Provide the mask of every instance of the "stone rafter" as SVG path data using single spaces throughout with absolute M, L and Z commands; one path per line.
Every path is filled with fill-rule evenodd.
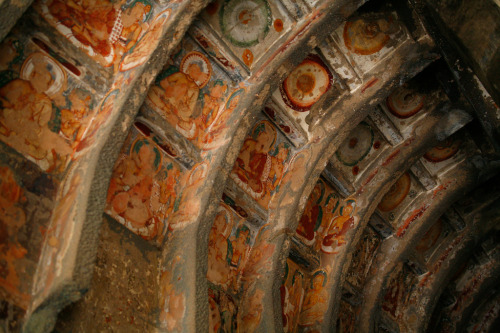
M 486 166 L 482 171 L 472 164 L 466 162 L 457 166 L 441 176 L 441 183 L 435 190 L 425 193 L 409 206 L 405 209 L 406 213 L 401 216 L 409 217 L 412 213 L 426 206 L 418 218 L 418 223 L 410 225 L 408 229 L 402 236 L 389 238 L 383 242 L 373 263 L 376 267 L 377 276 L 369 276 L 364 287 L 363 304 L 359 322 L 359 329 L 370 329 L 374 327 L 376 320 L 377 313 L 375 310 L 383 297 L 383 294 L 386 290 L 386 284 L 393 269 L 399 263 L 407 256 L 411 248 L 410 244 L 414 244 L 425 233 L 438 217 L 444 213 L 449 206 L 461 197 L 462 193 L 469 191 L 476 183 L 480 174 L 489 175 L 488 168 L 496 169 L 495 165 Z
M 235 38 L 222 11 L 231 9 L 231 0 L 195 0 L 103 1 L 102 17 L 96 18 L 92 8 L 79 8 L 89 21 L 71 28 L 71 10 L 60 0 L 37 0 L 10 30 L 31 1 L 20 1 L 20 7 L 7 0 L 0 4 L 0 18 L 10 17 L 0 28 L 0 38 L 5 50 L 19 52 L 6 63 L 0 55 L 1 74 L 14 75 L 0 77 L 0 154 L 0 184 L 12 191 L 1 194 L 0 211 L 12 215 L 23 205 L 45 210 L 43 219 L 30 212 L 28 228 L 40 230 L 41 236 L 28 235 L 31 263 L 18 261 L 27 255 L 18 238 L 26 238 L 13 221 L 8 227 L 4 251 L 9 279 L 16 275 L 17 266 L 32 270 L 32 276 L 19 284 L 30 292 L 0 286 L 3 312 L 0 323 L 12 331 L 52 331 L 59 311 L 70 303 L 77 302 L 61 314 L 56 330 L 85 331 L 82 317 L 100 329 L 104 324 L 115 329 L 204 332 L 228 321 L 213 316 L 214 298 L 233 297 L 231 317 L 237 318 L 230 331 L 283 332 L 281 289 L 288 258 L 299 258 L 307 266 L 305 297 L 312 296 L 313 270 L 324 270 L 325 305 L 311 329 L 334 332 L 348 293 L 355 293 L 360 310 L 355 327 L 361 331 L 375 331 L 383 315 L 382 304 L 393 271 L 413 259 L 430 281 L 411 301 L 426 305 L 421 309 L 404 306 L 401 326 L 424 331 L 435 305 L 428 296 L 439 294 L 456 266 L 465 260 L 469 249 L 494 226 L 497 200 L 466 216 L 464 229 L 456 230 L 456 245 L 435 272 L 413 256 L 416 243 L 444 212 L 466 192 L 498 173 L 498 107 L 472 70 L 461 71 L 462 61 L 434 23 L 437 19 L 420 0 L 397 1 L 361 0 L 251 0 L 264 15 L 277 10 L 260 22 L 266 26 L 253 41 Z M 339 194 L 339 204 L 344 208 L 355 202 L 350 221 L 334 253 L 314 251 L 295 239 L 297 227 L 321 175 Z M 395 231 L 380 242 L 362 291 L 352 287 L 347 280 L 353 255 L 374 220 L 388 217 L 375 212 L 381 199 L 408 169 L 423 189 L 400 211 L 399 225 L 385 221 Z M 234 171 L 245 162 L 245 150 L 267 126 L 277 133 L 288 154 L 267 203 L 252 190 L 239 188 Z M 455 82 L 441 82 L 446 92 L 432 95 L 433 103 L 425 113 L 395 125 L 384 110 L 387 96 L 419 73 L 445 67 Z M 24 142 L 12 139 L 20 130 L 10 132 L 7 106 L 6 84 L 27 83 L 41 106 L 58 108 L 40 131 L 54 142 L 27 135 Z M 276 103 L 276 94 L 284 95 L 297 67 L 309 61 L 328 69 L 332 84 L 312 106 L 295 105 L 292 97 L 284 103 L 305 111 L 279 114 L 276 119 L 261 112 Z M 363 168 L 347 163 L 355 176 L 352 182 L 334 162 L 348 137 L 366 123 L 382 139 L 383 149 Z M 241 217 L 244 226 L 233 229 L 219 250 L 230 252 L 222 261 L 237 278 L 226 285 L 211 281 L 211 240 L 223 211 Z M 347 26 L 367 18 L 370 23 L 362 32 L 369 35 L 380 33 L 381 23 L 390 26 L 387 47 L 376 57 L 359 57 L 368 50 L 349 51 L 356 47 L 347 43 Z M 464 134 L 463 154 L 431 175 L 417 175 L 425 169 L 421 156 L 442 140 Z M 64 83 L 65 95 L 41 89 L 34 72 L 41 58 L 52 61 L 46 67 L 56 82 L 59 67 L 69 81 Z M 80 123 L 76 101 L 65 102 L 82 87 L 92 91 Z M 460 325 L 474 313 L 470 305 L 458 314 L 441 311 Z M 494 278 L 500 271 L 498 250 L 484 265 Z M 166 97 L 167 110 L 150 111 L 156 93 Z M 475 288 L 472 304 L 476 305 L 491 283 L 490 279 Z M 181 102 L 203 115 L 185 120 Z M 236 20 L 246 25 L 256 14 L 243 9 Z M 240 244 L 235 239 L 246 232 L 253 236 L 252 247 Z M 486 145 L 478 147 L 470 132 L 488 135 Z M 267 178 L 272 171 L 270 150 L 262 166 Z M 237 193 L 242 207 L 234 208 L 225 195 Z M 151 219 L 133 223 L 143 205 Z M 24 173 L 38 175 L 45 183 L 32 185 Z M 284 129 L 291 127 L 300 138 L 298 145 Z M 140 18 L 129 25 L 133 9 L 141 9 Z M 174 177 L 155 182 L 160 170 Z M 116 24 L 101 28 L 91 20 Z M 56 145 L 63 136 L 68 152 Z M 260 185 L 273 181 L 258 174 Z M 295 163 L 303 156 L 306 162 L 297 170 Z M 139 194 L 150 194 L 134 207 Z M 187 86 L 195 97 L 179 92 Z M 58 121 L 64 124 L 57 128 L 45 129 Z M 99 38 L 99 45 L 81 42 Z M 178 89 L 172 99 L 167 96 L 172 88 Z M 44 201 L 32 193 L 47 193 Z M 102 41 L 95 33 L 110 34 Z M 65 14 L 68 21 L 53 18 Z M 50 146 L 40 158 L 45 143 Z M 207 85 L 211 92 L 199 92 Z

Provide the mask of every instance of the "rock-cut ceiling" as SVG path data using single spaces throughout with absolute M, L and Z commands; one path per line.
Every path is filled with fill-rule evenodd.
M 375 332 L 492 332 L 500 328 L 499 176 L 500 122 L 498 78 L 500 7 L 493 1 L 353 0 L 104 0 L 0 1 L 0 146 L 0 323 L 5 332 L 171 331 L 176 332 Z

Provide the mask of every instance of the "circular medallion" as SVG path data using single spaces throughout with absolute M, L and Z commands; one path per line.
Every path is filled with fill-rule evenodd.
M 364 159 L 371 149 L 373 142 L 374 138 L 374 134 L 370 126 L 366 123 L 362 122 L 351 132 L 349 136 L 340 146 L 336 153 L 337 158 L 346 166 L 354 166 L 359 162 Z
M 425 96 L 418 93 L 403 86 L 397 89 L 389 96 L 388 96 L 386 101 L 389 111 L 395 116 L 402 119 L 408 118 L 412 116 L 421 110 L 424 104 Z
M 223 35 L 234 45 L 240 47 L 248 47 L 256 45 L 268 34 L 272 21 L 272 15 L 270 7 L 266 0 L 226 0 L 223 5 L 220 11 L 220 24 Z
M 364 55 L 369 55 L 378 52 L 387 44 L 390 39 L 388 32 L 392 22 L 385 18 L 373 19 L 363 18 L 359 18 L 345 23 L 343 34 L 344 42 L 346 47 L 351 51 L 357 54 Z
M 397 181 L 384 196 L 378 206 L 378 209 L 384 212 L 390 211 L 396 208 L 407 196 L 411 186 L 411 179 L 409 174 L 405 173 L 404 175 L 400 177 Z
M 211 76 L 212 70 L 211 65 L 208 59 L 202 54 L 198 52 L 191 52 L 184 56 L 180 65 L 180 71 L 188 75 L 198 86 L 200 88 L 204 87 L 208 83 Z
M 297 111 L 302 112 L 308 111 L 314 103 L 316 103 L 330 87 L 332 85 L 333 77 L 327 67 L 319 57 L 315 55 L 310 55 L 299 65 L 293 70 L 280 87 L 282 97 L 286 105 Z
M 441 162 L 450 158 L 455 155 L 458 151 L 460 147 L 461 143 L 459 140 L 454 140 L 449 138 L 447 139 L 424 154 L 424 158 L 429 161 L 434 163 Z
M 40 93 L 45 93 L 47 96 L 52 97 L 58 94 L 62 90 L 66 80 L 66 73 L 56 61 L 40 52 L 36 52 L 28 57 L 23 64 L 20 73 L 20 77 L 25 80 L 30 82 L 35 89 Z
M 439 219 L 424 235 L 420 240 L 416 246 L 415 248 L 418 252 L 423 253 L 424 253 L 431 249 L 435 245 L 441 234 L 443 230 L 443 224 L 441 219 Z

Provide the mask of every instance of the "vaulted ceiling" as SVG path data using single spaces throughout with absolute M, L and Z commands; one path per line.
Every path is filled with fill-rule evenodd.
M 0 321 L 5 332 L 171 331 L 176 332 L 425 332 L 497 332 L 500 328 L 500 171 L 500 68 L 500 6 L 493 0 L 368 0 L 189 0 L 4 0 L 0 2 Z

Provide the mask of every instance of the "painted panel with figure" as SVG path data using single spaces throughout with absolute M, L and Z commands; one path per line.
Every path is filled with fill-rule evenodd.
M 309 246 L 316 251 L 320 250 L 324 235 L 334 217 L 338 215 L 338 210 L 340 202 L 340 196 L 326 181 L 320 178 L 316 184 L 308 200 L 303 214 L 299 222 L 296 232 L 297 237 L 305 244 Z
M 324 232 L 321 242 L 321 251 L 326 254 L 337 254 L 337 248 L 346 244 L 345 235 L 354 227 L 356 220 L 355 216 L 356 208 L 356 201 L 353 199 L 347 199 L 341 202 L 340 207 L 334 217 L 328 221 L 328 225 Z
M 287 11 L 279 1 L 255 0 L 215 0 L 202 12 L 201 16 L 217 34 L 219 39 L 223 40 L 237 59 L 243 63 L 248 70 L 256 68 L 256 66 L 265 60 L 264 56 L 268 50 L 290 30 L 294 22 L 289 16 Z
M 382 309 L 392 318 L 396 320 L 400 318 L 404 313 L 404 306 L 407 304 L 413 288 L 417 282 L 417 278 L 416 276 L 407 265 L 401 264 L 395 268 L 387 282 L 387 290 L 382 301 Z
M 259 204 L 262 208 L 267 208 L 270 200 L 278 190 L 285 171 L 291 154 L 291 145 L 283 138 L 278 133 L 275 127 L 268 120 L 263 120 L 258 122 L 252 129 L 249 135 L 244 142 L 230 176 L 232 180 Z
M 378 247 L 381 241 L 376 232 L 369 227 L 367 227 L 364 232 L 360 240 L 352 257 L 349 272 L 347 273 L 346 280 L 354 286 L 362 289 L 365 280 L 368 275 L 373 260 L 377 252 Z
M 212 62 L 193 40 L 185 38 L 178 49 L 174 51 L 163 71 L 158 75 L 146 98 L 145 107 L 153 109 L 158 113 L 178 132 L 201 150 L 210 150 L 216 148 L 225 143 L 225 131 L 227 122 L 238 104 L 245 90 L 233 85 L 227 74 L 220 69 L 217 64 Z
M 209 236 L 208 267 L 207 276 L 208 280 L 226 290 L 230 290 L 236 294 L 239 290 L 239 282 L 240 276 L 246 264 L 255 236 L 255 232 L 245 223 L 245 219 L 227 205 L 221 202 L 217 213 Z
M 303 272 L 298 265 L 294 263 L 291 259 L 287 259 L 285 269 L 285 274 L 283 282 L 280 288 L 283 326 L 285 332 L 296 332 L 300 310 L 301 309 L 306 287 L 306 282 L 307 278 L 306 273 Z
M 50 173 L 59 173 L 63 171 L 71 159 L 74 150 L 85 131 L 93 114 L 93 110 L 99 97 L 94 90 L 81 81 L 78 76 L 78 72 L 73 65 L 57 55 L 49 46 L 39 39 L 26 35 L 21 37 L 21 31 L 11 36 L 6 38 L 0 47 L 4 50 L 0 58 L 0 140 L 8 145 L 36 164 L 44 171 Z
M 45 20 L 74 45 L 82 50 L 96 62 L 105 67 L 113 66 L 116 71 L 120 62 L 120 70 L 124 71 L 131 69 L 144 63 L 156 46 L 162 31 L 162 26 L 170 16 L 170 9 L 164 10 L 158 6 L 155 1 L 147 0 L 121 0 L 117 1 L 103 0 L 85 1 L 79 0 L 70 2 L 57 0 L 40 0 L 35 7 Z
M 150 137 L 144 136 L 137 128 L 133 127 L 123 147 L 119 157 L 115 165 L 109 187 L 105 212 L 132 231 L 145 239 L 154 241 L 160 244 L 167 230 L 168 225 L 165 220 L 176 210 L 182 169 L 178 165 L 169 155 L 167 151 L 154 140 L 154 136 Z
M 308 282 L 306 294 L 303 303 L 299 317 L 299 327 L 310 327 L 322 322 L 324 318 L 324 315 L 328 307 L 329 297 L 328 289 L 325 287 L 328 281 L 328 276 L 325 270 L 318 270 L 312 274 Z
M 23 310 L 27 310 L 30 303 L 38 261 L 44 241 L 48 238 L 48 242 L 55 247 L 60 246 L 59 240 L 49 237 L 49 226 L 51 215 L 51 211 L 54 207 L 57 183 L 49 176 L 40 171 L 37 166 L 26 160 L 0 142 L 0 280 L 0 296 Z
M 357 313 L 355 308 L 350 304 L 342 300 L 340 303 L 338 320 L 337 323 L 338 327 L 337 328 L 337 332 L 344 333 L 350 333 L 356 331 L 356 321 Z
M 216 289 L 208 288 L 209 312 L 209 332 L 218 333 L 222 333 L 237 332 L 237 318 L 238 308 L 232 297 L 228 294 Z

